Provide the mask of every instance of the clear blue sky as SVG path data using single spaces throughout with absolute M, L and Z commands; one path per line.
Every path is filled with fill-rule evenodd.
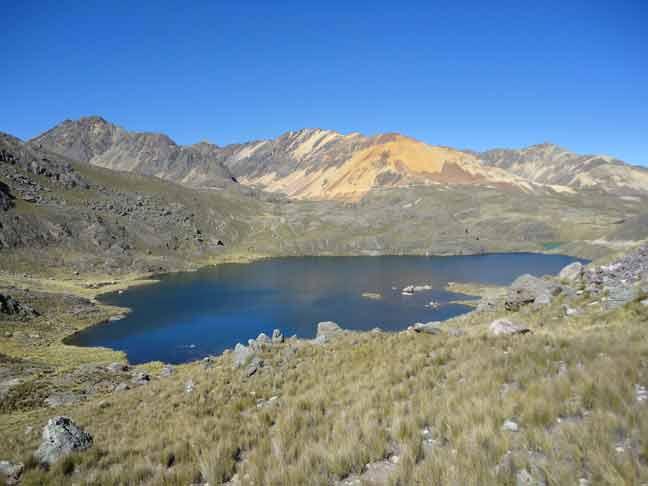
M 444 1 L 258 1 L 215 0 L 202 2 L 64 1 L 3 2 L 0 35 L 3 59 L 0 86 L 1 130 L 28 139 L 62 120 L 96 113 L 131 130 L 166 132 L 179 143 L 192 143 L 204 139 L 220 144 L 272 137 L 291 129 L 318 127 L 372 134 L 394 130 L 434 144 L 479 149 L 501 146 L 517 147 L 549 140 L 580 152 L 613 154 L 630 162 L 648 165 L 648 0 Z

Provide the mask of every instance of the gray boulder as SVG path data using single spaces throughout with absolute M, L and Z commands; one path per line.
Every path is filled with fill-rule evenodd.
M 256 340 L 256 344 L 262 346 L 266 345 L 270 345 L 272 342 L 270 337 L 268 337 L 265 333 L 261 333 L 257 336 Z
M 0 313 L 12 316 L 15 316 L 23 318 L 28 318 L 39 314 L 29 305 L 20 303 L 13 298 L 9 295 L 0 294 Z
M 507 319 L 497 319 L 490 324 L 489 329 L 490 333 L 495 336 L 506 335 L 522 334 L 530 332 L 530 329 L 521 325 L 514 323 Z
M 432 321 L 434 322 L 429 322 L 424 324 L 422 323 L 416 323 L 410 328 L 414 331 L 418 333 L 423 333 L 436 335 L 441 333 L 440 325 L 443 323 L 436 321 Z
M 50 407 L 56 407 L 66 405 L 71 405 L 79 402 L 82 400 L 82 396 L 78 394 L 73 392 L 68 391 L 66 392 L 56 392 L 49 395 L 44 401 L 45 404 Z
M 634 300 L 639 297 L 639 289 L 636 287 L 630 287 L 622 285 L 606 287 L 607 293 L 605 304 L 606 309 L 614 309 L 622 306 Z
M 477 312 L 495 312 L 497 309 L 497 305 L 498 303 L 496 299 L 486 297 L 482 297 L 477 306 L 475 310 Z
M 160 372 L 160 376 L 163 377 L 169 377 L 173 375 L 175 371 L 174 367 L 170 364 L 165 364 Z
M 317 326 L 317 332 L 315 342 L 319 344 L 323 344 L 329 341 L 333 338 L 343 333 L 342 329 L 337 323 L 330 321 L 325 321 L 323 322 L 319 322 Z
M 106 366 L 106 370 L 113 373 L 118 373 L 127 372 L 129 369 L 128 365 L 122 363 L 116 362 L 115 362 Z
M 275 344 L 280 344 L 284 342 L 284 337 L 282 333 L 279 329 L 274 329 L 272 335 L 272 343 Z
M 0 462 L 0 480 L 4 480 L 4 484 L 11 486 L 19 484 L 21 475 L 22 475 L 25 466 L 21 463 L 13 463 L 9 461 L 4 461 L 4 460 Z
M 250 359 L 256 355 L 253 349 L 249 346 L 245 346 L 239 343 L 237 343 L 234 349 L 233 354 L 233 360 L 235 368 L 239 368 L 246 364 Z
M 249 362 L 246 368 L 245 373 L 247 377 L 249 377 L 255 374 L 264 364 L 263 360 L 256 356 L 253 356 Z
M 559 274 L 559 279 L 563 281 L 570 282 L 574 282 L 581 279 L 584 273 L 584 269 L 583 265 L 579 262 L 575 262 L 568 265 L 561 270 Z
M 510 287 L 505 300 L 505 309 L 512 311 L 517 311 L 523 306 L 530 304 L 543 305 L 549 304 L 561 291 L 561 287 L 553 282 L 526 274 L 517 278 Z
M 150 377 L 147 373 L 143 372 L 137 372 L 133 377 L 131 381 L 132 381 L 133 384 L 138 385 L 145 385 L 149 383 L 150 381 Z
M 76 425 L 70 418 L 63 416 L 58 416 L 49 420 L 47 424 L 43 429 L 41 444 L 34 454 L 34 457 L 42 464 L 52 465 L 61 458 L 73 452 L 82 451 L 91 447 L 93 443 L 93 439 L 91 435 Z

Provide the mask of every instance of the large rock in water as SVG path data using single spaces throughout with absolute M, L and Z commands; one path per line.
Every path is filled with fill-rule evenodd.
M 510 287 L 505 302 L 505 309 L 515 311 L 519 310 L 522 306 L 530 304 L 543 305 L 549 304 L 555 296 L 561 292 L 561 287 L 553 282 L 526 274 L 517 278 Z
M 495 336 L 505 335 L 522 334 L 530 332 L 530 329 L 521 325 L 514 323 L 507 319 L 497 319 L 490 324 L 489 329 L 490 333 Z
M 331 321 L 326 321 L 318 323 L 317 328 L 317 334 L 315 340 L 318 344 L 322 344 L 328 342 L 332 338 L 339 335 L 343 332 L 342 328 L 336 323 Z
M 61 458 L 73 452 L 82 451 L 91 447 L 93 443 L 93 439 L 91 435 L 76 425 L 70 418 L 63 416 L 51 418 L 43 430 L 41 444 L 33 456 L 42 464 L 52 465 Z
M 584 273 L 584 269 L 583 265 L 579 262 L 575 262 L 568 265 L 561 270 L 559 274 L 559 279 L 569 282 L 574 282 L 582 278 Z

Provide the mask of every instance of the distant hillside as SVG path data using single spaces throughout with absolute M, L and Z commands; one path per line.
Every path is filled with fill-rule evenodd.
M 387 134 L 368 138 L 358 134 L 342 135 L 336 132 L 314 129 L 309 129 L 296 132 L 288 132 L 277 139 L 243 146 L 224 162 L 242 183 L 257 185 L 269 191 L 284 193 L 291 197 L 301 199 L 359 199 L 373 189 L 438 184 L 472 185 L 476 184 L 506 187 L 529 188 L 525 181 L 496 168 L 483 167 L 474 156 L 450 148 L 431 146 L 398 134 Z
M 538 183 L 568 186 L 574 188 L 597 188 L 609 192 L 615 192 L 621 195 L 644 194 L 648 192 L 648 169 L 629 165 L 612 157 L 600 155 L 578 155 L 554 144 L 544 143 L 519 150 L 505 149 L 493 149 L 477 155 L 486 165 L 500 168 L 524 178 Z
M 115 170 L 135 172 L 139 174 L 156 176 L 189 185 L 205 187 L 221 187 L 233 181 L 231 172 L 218 161 L 219 148 L 206 143 L 190 146 L 179 146 L 165 134 L 129 132 L 99 117 L 93 116 L 73 121 L 67 120 L 28 142 L 36 148 L 45 149 L 71 159 Z

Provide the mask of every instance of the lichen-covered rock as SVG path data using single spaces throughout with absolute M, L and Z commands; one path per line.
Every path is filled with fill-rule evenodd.
M 93 443 L 93 439 L 91 435 L 76 425 L 70 418 L 63 416 L 58 416 L 49 420 L 47 424 L 43 429 L 41 444 L 33 456 L 42 464 L 52 465 L 61 458 L 73 452 L 82 451 L 91 447 Z

